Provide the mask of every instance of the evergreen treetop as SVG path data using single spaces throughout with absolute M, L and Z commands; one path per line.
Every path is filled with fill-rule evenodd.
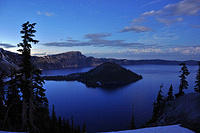
M 168 93 L 167 100 L 169 101 L 174 100 L 173 89 L 173 87 L 171 83 Z
M 198 67 L 199 65 L 198 71 L 196 76 L 195 87 L 195 89 L 194 87 L 195 91 L 200 93 L 200 62 L 198 62 Z
M 165 102 L 164 97 L 162 93 L 163 84 L 162 86 L 161 84 L 160 89 L 158 92 L 156 100 L 153 104 L 153 111 L 152 120 L 150 121 L 154 121 L 153 122 L 157 120 L 160 115 L 162 115 L 163 110 Z
M 180 81 L 179 90 L 178 94 L 176 94 L 177 97 L 183 95 L 184 93 L 183 89 L 187 89 L 188 87 L 188 83 L 186 79 L 186 78 L 190 73 L 188 70 L 188 69 L 185 63 L 181 63 L 180 66 L 182 66 L 180 71 L 178 71 L 182 74 L 178 77 L 180 77 Z

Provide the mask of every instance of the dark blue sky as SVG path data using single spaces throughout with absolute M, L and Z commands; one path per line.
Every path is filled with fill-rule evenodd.
M 33 46 L 33 50 L 32 54 L 39 55 L 53 54 L 70 51 L 80 51 L 88 56 L 121 58 L 134 59 L 169 59 L 184 60 L 193 59 L 200 60 L 200 0 L 0 0 L 0 46 L 11 51 L 16 51 L 17 47 L 12 47 L 21 41 L 19 32 L 23 23 L 28 21 L 37 23 L 36 28 L 37 32 L 35 37 L 40 40 L 39 44 Z

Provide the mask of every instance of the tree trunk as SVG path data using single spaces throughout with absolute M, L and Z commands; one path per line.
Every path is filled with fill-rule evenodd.
M 31 86 L 29 89 L 30 96 L 29 99 L 29 120 L 31 128 L 31 133 L 40 133 L 39 129 L 35 126 L 34 122 L 35 118 L 34 117 L 34 113 L 35 107 L 33 101 L 33 92 L 32 94 L 33 91 Z
M 22 129 L 23 131 L 26 127 L 27 129 L 27 102 L 26 104 L 25 99 L 23 99 L 22 112 Z

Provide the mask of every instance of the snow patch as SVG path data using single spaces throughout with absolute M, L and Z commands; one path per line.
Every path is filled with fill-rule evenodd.
M 0 131 L 0 133 L 26 133 L 24 132 L 14 132 L 4 131 Z
M 162 126 L 154 127 L 146 128 L 131 130 L 120 131 L 112 132 L 98 132 L 101 133 L 196 133 L 186 128 L 182 127 L 179 125 L 170 125 L 168 126 Z
M 27 133 L 25 132 L 14 132 L 4 131 L 0 131 L 0 133 Z

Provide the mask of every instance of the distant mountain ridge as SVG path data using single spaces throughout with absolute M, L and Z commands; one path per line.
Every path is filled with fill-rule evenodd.
M 60 53 L 62 54 L 49 55 L 41 57 L 36 56 L 32 56 L 32 60 L 35 65 L 36 66 L 41 69 L 61 69 L 70 68 L 87 67 L 96 66 L 106 62 L 112 62 L 121 65 L 142 65 L 147 64 L 166 65 L 177 65 L 183 62 L 184 62 L 188 65 L 197 65 L 198 62 L 193 60 L 185 61 L 173 61 L 156 59 L 152 60 L 135 60 L 119 59 L 105 58 L 101 58 L 87 57 L 80 52 L 78 51 L 70 51 L 72 52 Z M 4 50 L 5 49 L 0 48 L 0 70 L 8 69 L 12 67 L 16 67 L 18 66 L 20 62 L 20 58 L 21 58 L 19 54 Z

